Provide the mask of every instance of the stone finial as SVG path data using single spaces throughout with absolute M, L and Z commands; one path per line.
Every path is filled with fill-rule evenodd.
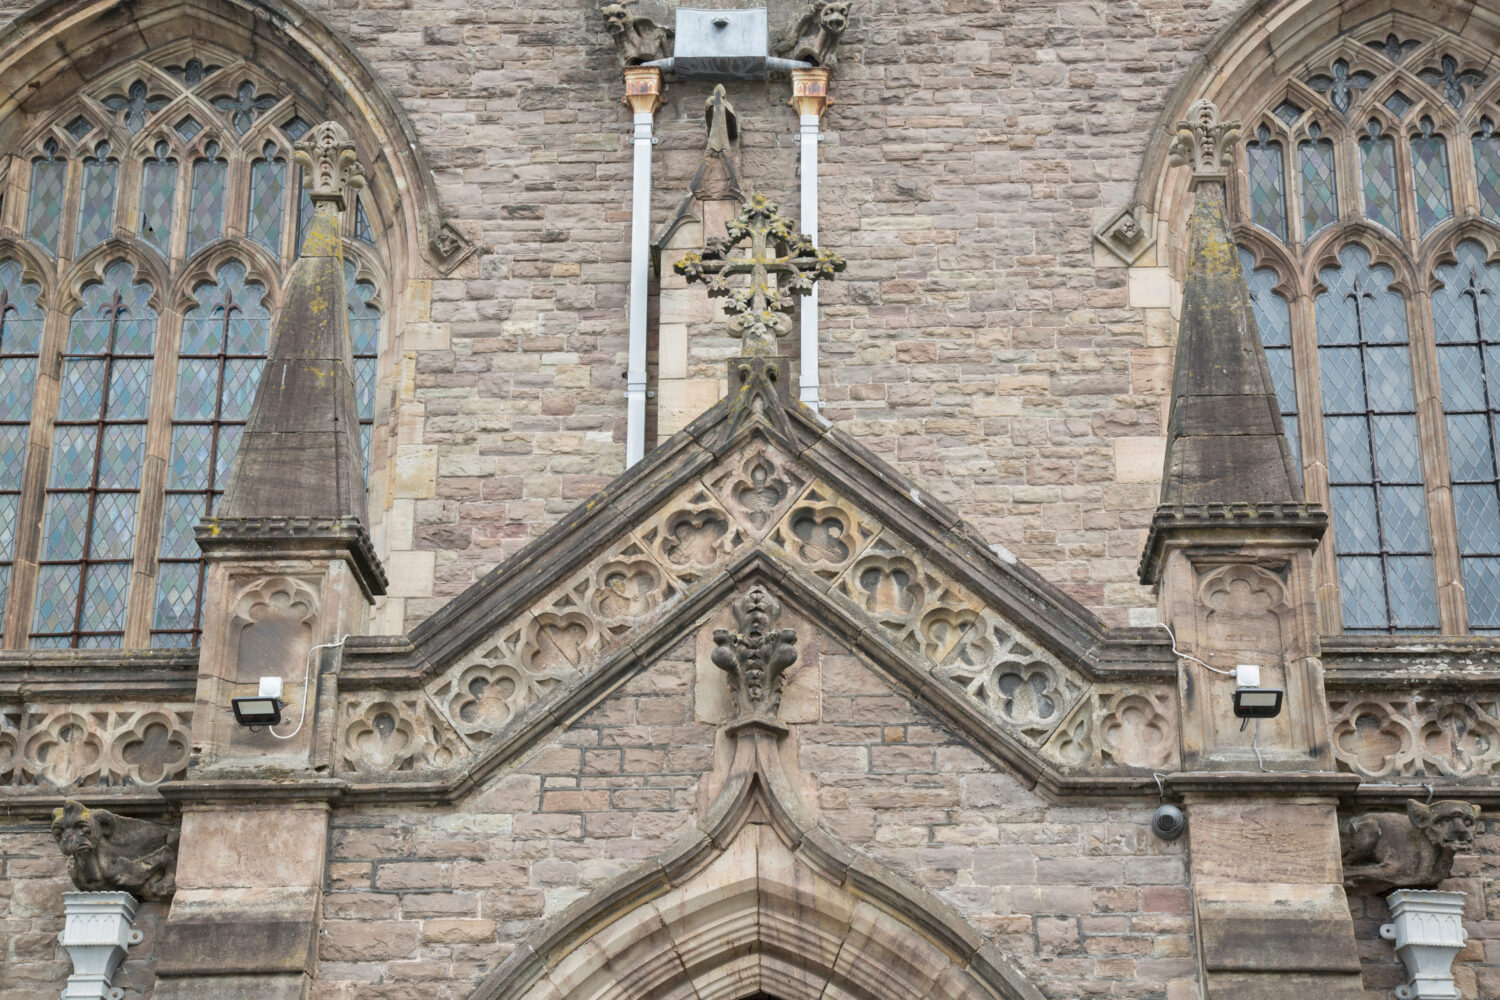
M 712 238 L 702 252 L 685 254 L 673 267 L 690 282 L 704 283 L 710 297 L 728 297 L 724 310 L 733 317 L 729 326 L 742 337 L 742 356 L 775 356 L 775 338 L 788 332 L 791 324 L 784 314 L 792 310 L 793 296 L 809 295 L 815 283 L 844 270 L 847 263 L 838 254 L 818 249 L 806 235 L 793 232 L 790 222 L 782 217 L 776 204 L 757 192 L 746 202 L 738 216 L 726 224 L 728 239 Z M 730 288 L 728 277 L 741 274 L 750 275 L 749 287 L 737 291 Z M 735 246 L 748 239 L 750 245 L 744 257 L 730 256 Z M 779 282 L 772 286 L 773 275 Z
M 363 171 L 356 158 L 354 144 L 343 127 L 334 121 L 325 121 L 313 127 L 302 140 L 295 144 L 295 160 L 303 169 L 303 184 L 315 206 L 331 201 L 339 212 L 346 207 L 346 194 L 364 186 Z
M 659 24 L 649 17 L 635 13 L 629 9 L 630 0 L 603 4 L 600 9 L 607 31 L 613 40 L 622 63 L 626 66 L 636 66 L 671 56 L 675 29 Z
M 740 631 L 715 630 L 713 637 L 716 647 L 711 655 L 712 663 L 729 674 L 735 705 L 736 722 L 754 718 L 768 719 L 774 717 L 779 707 L 785 671 L 797 660 L 796 635 L 792 630 L 772 628 L 782 613 L 780 603 L 761 586 L 755 585 L 731 606 Z
M 816 66 L 833 68 L 837 61 L 837 46 L 848 25 L 852 0 L 814 0 L 811 4 L 802 8 L 787 30 L 778 38 L 776 50 L 787 59 L 812 63 Z
M 738 117 L 734 107 L 727 97 L 725 89 L 722 84 L 717 84 L 705 102 L 705 123 L 708 135 L 705 156 L 722 157 L 728 155 L 731 150 L 731 142 L 738 139 L 739 131 Z
M 1171 165 L 1188 165 L 1192 170 L 1194 183 L 1203 180 L 1223 180 L 1232 162 L 1234 143 L 1238 140 L 1241 124 L 1238 120 L 1226 122 L 1221 121 L 1217 107 L 1207 99 L 1200 99 L 1189 108 L 1187 118 L 1177 123 L 1175 139 L 1169 149 Z
M 1450 876 L 1456 852 L 1472 850 L 1480 813 L 1479 806 L 1458 800 L 1442 800 L 1428 805 L 1411 798 L 1405 815 L 1390 813 L 1370 813 L 1347 820 L 1340 828 L 1345 886 L 1354 890 L 1382 892 L 1396 888 L 1417 889 L 1431 888 Z
M 67 800 L 62 808 L 53 810 L 52 832 L 63 854 L 67 856 L 69 872 L 75 887 L 86 892 L 127 892 L 144 900 L 165 900 L 173 895 L 178 830 L 145 820 L 123 817 L 103 809 L 90 809 L 75 800 Z

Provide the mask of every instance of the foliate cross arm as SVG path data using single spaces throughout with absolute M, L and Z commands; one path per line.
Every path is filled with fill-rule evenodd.
M 730 327 L 742 337 L 743 356 L 775 356 L 775 340 L 789 331 L 793 297 L 809 295 L 818 280 L 829 279 L 846 268 L 846 261 L 838 254 L 818 249 L 806 235 L 792 232 L 789 222 L 780 215 L 778 206 L 760 194 L 753 195 L 736 218 L 726 224 L 728 239 L 710 239 L 701 253 L 688 253 L 673 268 L 690 282 L 704 283 L 710 298 L 728 298 L 724 308 L 731 317 Z M 749 286 L 738 289 L 731 287 L 729 277 L 749 274 Z M 734 248 L 748 240 L 749 245 L 744 256 L 733 256 Z

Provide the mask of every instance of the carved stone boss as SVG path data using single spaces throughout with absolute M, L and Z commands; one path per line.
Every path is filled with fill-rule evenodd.
M 791 325 L 784 314 L 792 310 L 793 296 L 809 295 L 816 282 L 843 271 L 847 262 L 838 254 L 818 249 L 806 234 L 794 233 L 774 202 L 757 192 L 746 202 L 738 216 L 726 224 L 728 239 L 711 238 L 702 252 L 685 254 L 673 268 L 692 282 L 704 283 L 711 298 L 728 297 L 724 310 L 732 316 L 730 327 L 741 335 L 743 356 L 775 356 L 776 338 L 788 332 Z M 742 274 L 751 276 L 748 288 L 732 290 L 728 278 Z M 745 256 L 730 256 L 734 248 L 748 239 L 749 247 Z M 773 276 L 780 280 L 774 287 L 771 282 Z
M 739 631 L 716 629 L 712 636 L 716 646 L 711 656 L 712 662 L 729 675 L 734 701 L 736 722 L 774 719 L 779 708 L 785 672 L 797 659 L 794 630 L 773 628 L 781 613 L 781 604 L 761 586 L 755 585 L 731 606 Z

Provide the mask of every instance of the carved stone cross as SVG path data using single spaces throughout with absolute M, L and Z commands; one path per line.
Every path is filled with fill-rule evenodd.
M 792 232 L 790 223 L 779 214 L 778 205 L 757 193 L 746 202 L 738 216 L 726 224 L 728 239 L 711 238 L 701 253 L 687 253 L 673 268 L 690 282 L 703 282 L 711 298 L 728 297 L 724 310 L 732 316 L 730 327 L 741 335 L 743 356 L 775 356 L 777 338 L 790 330 L 790 321 L 782 314 L 791 312 L 793 297 L 810 294 L 815 282 L 845 270 L 846 263 L 840 255 L 818 249 L 806 235 Z M 728 278 L 743 274 L 751 276 L 748 288 L 732 290 Z M 750 245 L 745 256 L 731 256 L 732 249 L 748 239 Z M 779 280 L 772 286 L 772 276 Z

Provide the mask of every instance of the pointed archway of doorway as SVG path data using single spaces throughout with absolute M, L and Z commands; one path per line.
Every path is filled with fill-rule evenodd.
M 578 902 L 522 944 L 470 994 L 469 1000 L 745 1000 L 764 996 L 778 1000 L 1042 1000 L 1042 994 L 949 907 L 863 855 L 856 854 L 819 829 L 794 790 L 780 762 L 778 724 L 754 721 L 728 727 L 733 753 L 724 786 L 695 829 L 667 850 Z

